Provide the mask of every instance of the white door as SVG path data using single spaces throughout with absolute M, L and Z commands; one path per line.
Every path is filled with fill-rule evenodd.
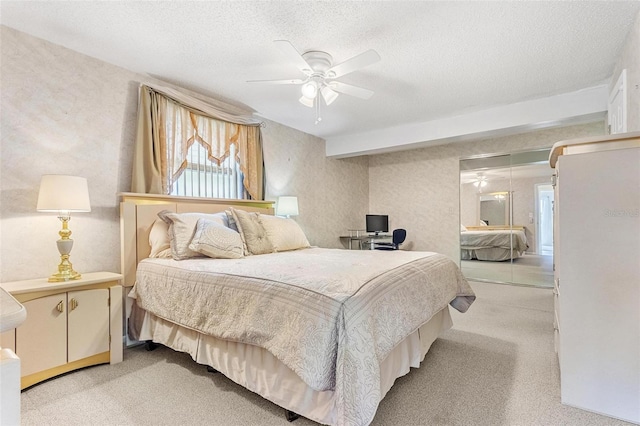
M 627 109 L 626 68 L 621 73 L 609 97 L 608 112 L 608 117 L 610 134 L 626 133 L 627 129 Z
M 537 233 L 536 237 L 537 245 L 537 253 L 541 255 L 553 255 L 553 214 L 554 194 L 553 187 L 548 184 L 536 184 L 537 204 L 536 208 L 537 212 Z

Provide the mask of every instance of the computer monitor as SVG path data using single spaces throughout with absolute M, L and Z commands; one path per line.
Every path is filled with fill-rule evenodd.
M 373 233 L 377 234 L 381 232 L 385 233 L 388 232 L 388 215 L 369 215 L 369 213 L 366 217 L 366 232 Z

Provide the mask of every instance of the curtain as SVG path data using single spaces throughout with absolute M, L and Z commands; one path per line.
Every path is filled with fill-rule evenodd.
M 206 148 L 209 159 L 218 165 L 229 156 L 231 143 L 236 146 L 236 159 L 244 176 L 243 185 L 252 199 L 264 199 L 264 171 L 260 122 L 252 118 L 226 113 L 200 100 L 170 89 L 162 88 L 162 92 L 146 85 L 141 85 L 139 99 L 138 124 L 134 157 L 132 188 L 133 192 L 169 194 L 173 184 L 187 166 L 187 154 L 193 143 L 199 143 Z M 165 92 L 170 92 L 173 96 L 166 96 Z

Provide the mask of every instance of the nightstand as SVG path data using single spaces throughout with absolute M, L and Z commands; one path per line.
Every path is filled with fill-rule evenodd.
M 84 273 L 81 279 L 65 282 L 49 283 L 46 278 L 3 283 L 0 286 L 24 306 L 27 312 L 27 318 L 18 328 L 2 334 L 1 347 L 13 347 L 21 362 L 21 390 L 49 378 L 84 367 L 106 363 L 114 364 L 122 361 L 123 354 L 122 299 L 121 274 L 106 272 Z

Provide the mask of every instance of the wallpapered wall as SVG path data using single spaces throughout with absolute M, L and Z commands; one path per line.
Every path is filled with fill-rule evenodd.
M 70 225 L 75 243 L 71 257 L 75 269 L 81 273 L 101 270 L 118 272 L 120 267 L 119 202 L 116 193 L 129 191 L 137 101 L 137 89 L 140 82 L 149 81 L 146 77 L 2 26 L 1 31 L 1 83 L 0 208 L 0 282 L 45 277 L 55 271 L 60 258 L 55 244 L 61 224 L 54 214 L 35 212 L 39 184 L 42 174 L 67 174 L 83 176 L 88 179 L 92 211 L 73 215 Z M 274 199 L 278 195 L 295 195 L 299 197 L 300 215 L 297 219 L 304 228 L 312 244 L 339 247 L 338 237 L 347 226 L 355 225 L 365 214 L 368 198 L 367 157 L 345 161 L 325 158 L 323 140 L 274 123 L 267 123 L 264 133 L 265 163 L 267 174 L 267 199 Z
M 390 229 L 401 227 L 407 230 L 406 249 L 433 251 L 442 253 L 459 262 L 459 227 L 460 221 L 459 208 L 460 204 L 459 163 L 460 158 L 492 153 L 506 153 L 539 148 L 547 148 L 558 141 L 585 136 L 604 135 L 605 127 L 602 121 L 593 123 L 538 131 L 511 136 L 463 143 L 458 143 L 415 150 L 370 156 L 369 164 L 370 212 L 380 214 L 389 214 Z
M 0 27 L 2 110 L 0 157 L 0 282 L 49 276 L 54 271 L 59 259 L 55 243 L 60 225 L 54 214 L 35 212 L 40 176 L 47 173 L 85 176 L 89 182 L 92 212 L 74 215 L 70 223 L 75 243 L 71 259 L 78 272 L 120 271 L 118 192 L 129 191 L 138 84 L 149 78 L 5 27 Z M 351 159 L 326 159 L 323 140 L 268 121 L 264 135 L 267 200 L 280 195 L 299 196 L 300 214 L 296 219 L 303 227 L 312 244 L 328 247 L 341 247 L 338 237 L 350 228 L 363 228 L 365 213 L 389 213 L 391 227 L 404 226 L 408 231 L 407 248 L 439 251 L 457 260 L 459 224 L 459 158 L 484 153 L 501 153 L 549 146 L 556 141 L 580 136 L 604 134 L 603 122 L 558 129 L 546 130 L 508 137 Z

